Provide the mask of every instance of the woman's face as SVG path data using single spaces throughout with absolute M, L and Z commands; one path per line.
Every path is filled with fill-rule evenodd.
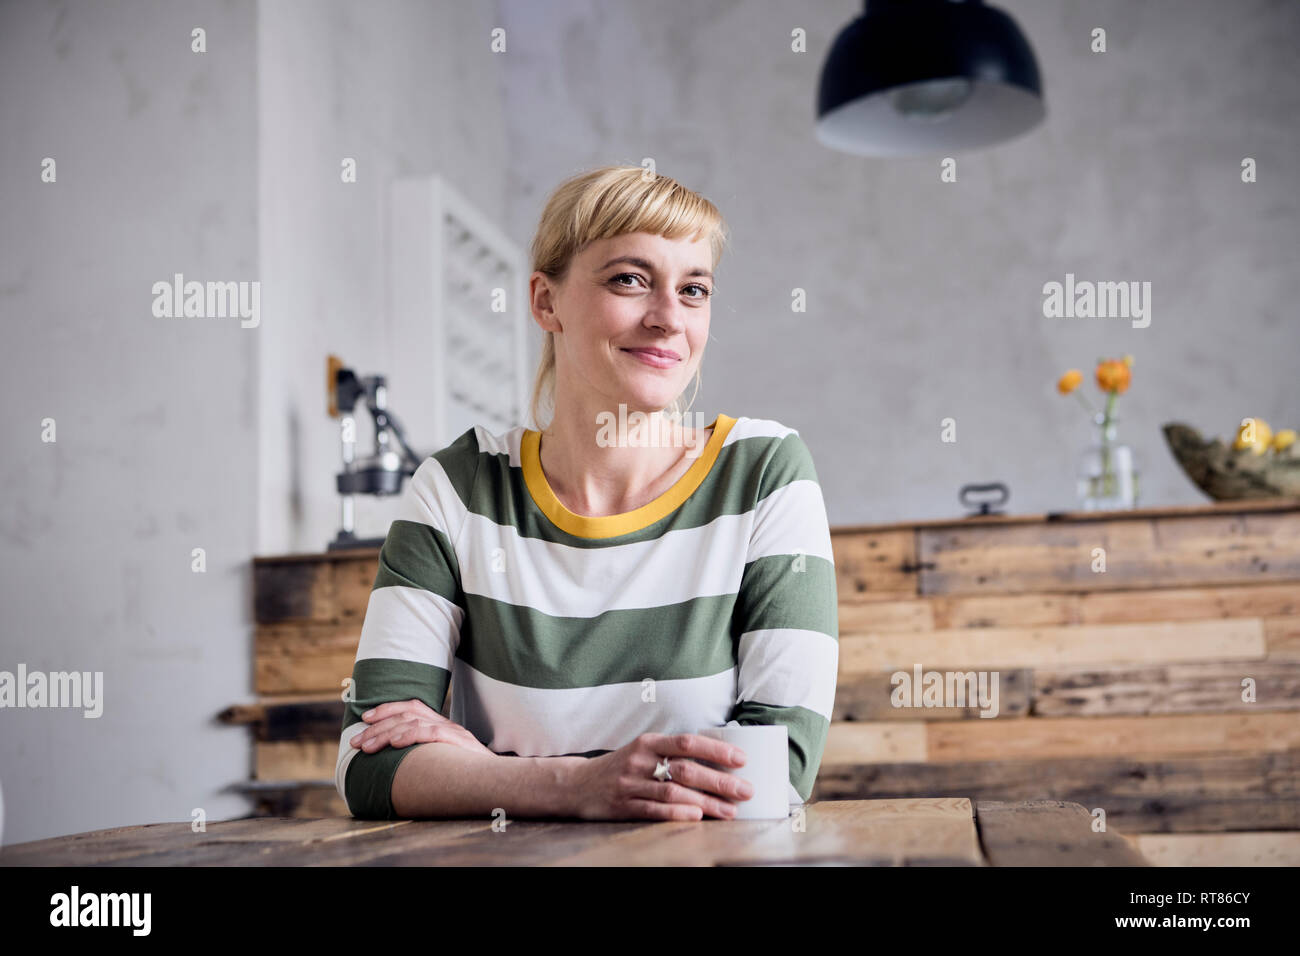
M 686 389 L 699 366 L 707 340 L 713 287 L 711 248 L 707 240 L 671 239 L 646 233 L 633 233 L 594 241 L 574 257 L 564 281 L 547 293 L 541 272 L 532 274 L 533 314 L 542 327 L 555 332 L 557 401 L 575 402 L 585 411 L 617 411 L 621 402 L 629 411 L 655 412 L 664 408 Z M 676 354 L 652 363 L 628 350 L 657 349 Z

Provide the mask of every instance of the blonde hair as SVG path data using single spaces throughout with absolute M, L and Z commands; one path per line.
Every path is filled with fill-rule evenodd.
M 671 178 L 637 166 L 603 166 L 574 176 L 561 183 L 548 198 L 530 248 L 532 270 L 562 282 L 575 256 L 592 241 L 635 232 L 645 232 L 671 239 L 705 236 L 709 241 L 715 269 L 727 241 L 727 227 L 715 204 Z M 554 333 L 546 330 L 529 408 L 534 425 L 541 429 L 539 410 L 545 400 L 553 414 L 556 367 Z M 664 411 L 671 418 L 683 416 L 682 393 Z M 701 366 L 697 366 L 695 395 L 701 380 Z

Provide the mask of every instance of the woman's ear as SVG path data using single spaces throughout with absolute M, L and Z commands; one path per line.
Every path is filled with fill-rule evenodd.
M 544 331 L 555 332 L 563 332 L 555 311 L 555 288 L 551 279 L 542 272 L 534 272 L 530 278 L 529 290 L 530 300 L 530 312 L 534 320 Z

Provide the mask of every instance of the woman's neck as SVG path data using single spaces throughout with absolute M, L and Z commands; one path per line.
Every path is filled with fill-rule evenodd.
M 549 426 L 542 432 L 539 453 L 541 467 L 553 492 L 567 509 L 577 514 L 596 517 L 629 512 L 650 502 L 674 485 L 697 458 L 691 451 L 698 447 L 698 433 L 663 416 L 646 415 L 644 423 L 638 423 L 638 417 L 629 413 L 622 429 L 617 420 L 603 427 L 597 416 L 565 415 L 558 409 Z

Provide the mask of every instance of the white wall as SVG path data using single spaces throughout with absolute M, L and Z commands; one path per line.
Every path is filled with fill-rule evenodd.
M 421 0 L 359 4 L 279 0 L 259 5 L 260 195 L 264 306 L 272 319 L 264 324 L 259 360 L 262 424 L 259 440 L 259 554 L 323 551 L 340 527 L 335 475 L 341 469 L 338 425 L 326 412 L 326 356 L 333 351 L 361 375 L 387 374 L 390 404 L 419 455 L 432 452 L 427 382 L 402 377 L 410 341 L 420 338 L 428 317 L 393 315 L 388 280 L 388 189 L 393 178 L 440 173 L 494 220 L 500 221 L 505 199 L 507 162 L 499 75 L 501 58 L 488 49 L 496 4 L 427 3 Z M 396 500 L 356 496 L 356 531 L 360 537 L 382 537 L 396 512 Z M 373 430 L 369 414 L 357 404 L 358 456 L 373 450 Z M 357 160 L 357 182 L 341 182 L 342 158 Z
M 653 157 L 659 170 L 714 199 L 734 230 L 719 273 L 697 411 L 774 418 L 799 429 L 812 448 L 832 524 L 955 516 L 961 484 L 999 480 L 1010 484 L 1013 514 L 1073 508 L 1073 472 L 1092 428 L 1077 398 L 1054 393 L 1056 377 L 1072 366 L 1090 373 L 1097 355 L 1135 354 L 1134 385 L 1119 402 L 1120 436 L 1135 445 L 1142 469 L 1143 504 L 1184 504 L 1205 500 L 1172 461 L 1159 427 L 1174 419 L 1226 436 L 1249 414 L 1279 426 L 1300 427 L 1295 358 L 1300 352 L 1300 272 L 1293 267 L 1300 242 L 1300 85 L 1296 81 L 1300 4 L 1209 0 L 998 1 L 1021 25 L 1037 53 L 1048 102 L 1047 124 L 1019 141 L 958 157 L 958 182 L 940 184 L 938 159 L 869 159 L 828 151 L 812 132 L 820 66 L 837 32 L 863 8 L 860 0 L 796 5 L 770 0 L 718 4 L 503 0 L 504 22 L 525 44 L 506 60 L 510 169 L 508 227 L 526 243 L 550 188 L 581 167 Z M 1121 320 L 1050 320 L 1042 315 L 1042 286 L 1071 272 L 1081 279 L 1152 281 L 1152 322 L 1143 330 Z M 1242 156 L 1258 159 L 1259 182 L 1245 186 L 1238 175 Z M 1109 52 L 1089 52 L 1091 29 L 1108 28 Z M 791 314 L 791 289 L 807 290 L 808 313 Z M 956 418 L 957 443 L 940 442 L 941 420 Z M 790 52 L 794 28 L 807 30 L 808 52 Z
M 113 825 L 189 819 L 197 806 L 211 819 L 244 813 L 247 801 L 219 790 L 249 774 L 247 733 L 214 724 L 212 717 L 248 686 L 250 665 L 249 560 L 256 542 L 257 328 L 244 329 L 237 318 L 155 318 L 151 285 L 181 271 L 189 280 L 257 280 L 255 8 L 250 0 L 219 5 L 159 2 L 0 5 L 0 312 L 7 354 L 0 386 L 3 498 L 0 502 L 0 670 L 102 672 L 103 716 L 86 719 L 81 709 L 0 709 L 0 764 L 6 844 Z M 190 52 L 190 29 L 207 29 L 207 53 Z M 55 159 L 57 182 L 41 183 L 41 161 Z M 56 420 L 56 443 L 41 442 L 42 419 Z M 193 548 L 206 552 L 206 573 L 191 572 Z
M 337 430 L 325 411 L 325 355 L 336 351 L 363 374 L 393 369 L 406 332 L 386 303 L 386 188 L 391 177 L 439 172 L 498 220 L 505 194 L 502 105 L 488 46 L 494 5 L 309 2 L 172 3 L 116 0 L 65 4 L 0 4 L 0 155 L 3 159 L 0 300 L 9 362 L 2 382 L 5 499 L 0 504 L 0 573 L 4 609 L 0 669 L 103 671 L 105 706 L 98 720 L 70 710 L 0 710 L 0 766 L 6 844 L 109 826 L 188 819 L 196 806 L 214 820 L 247 813 L 247 800 L 221 790 L 251 775 L 249 734 L 213 720 L 224 707 L 251 694 L 252 555 L 322 549 L 337 530 Z M 195 280 L 261 280 L 261 324 L 244 330 L 237 319 L 155 319 L 151 286 L 176 272 Z M 412 398 L 419 384 L 392 380 L 391 401 L 420 448 L 422 417 Z M 382 536 L 396 503 L 361 501 L 357 530 Z M 344 155 L 358 159 L 358 183 L 344 186 L 338 173 Z M 208 53 L 190 52 L 190 29 L 206 28 Z M 58 183 L 40 183 L 40 161 L 56 158 Z M 57 419 L 57 444 L 40 442 L 41 420 Z M 206 549 L 207 573 L 190 572 L 190 551 Z

